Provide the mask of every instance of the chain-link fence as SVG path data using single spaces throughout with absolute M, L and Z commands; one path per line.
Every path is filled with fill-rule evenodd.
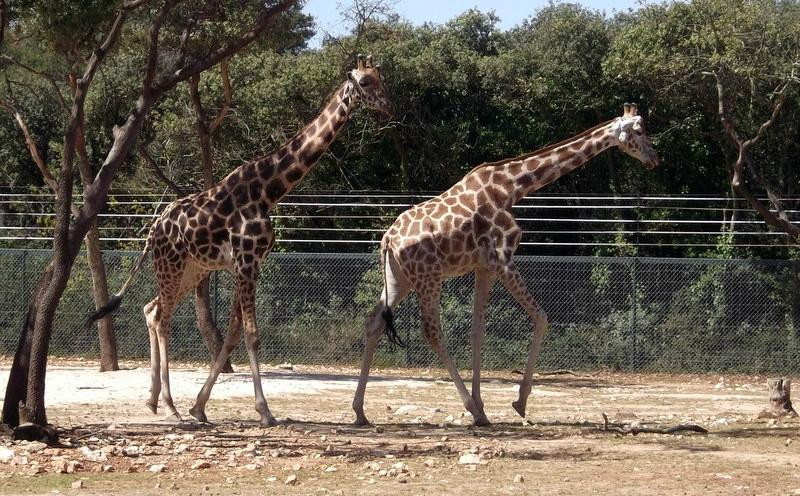
M 627 370 L 691 371 L 794 372 L 800 369 L 800 263 L 791 261 L 570 257 L 518 257 L 515 262 L 551 320 L 539 362 L 540 369 L 609 367 Z M 354 364 L 361 358 L 363 321 L 380 293 L 382 277 L 374 254 L 322 254 L 272 253 L 262 271 L 257 300 L 261 360 L 268 362 Z M 3 300 L 0 315 L 0 353 L 13 354 L 28 298 L 49 255 L 47 251 L 5 250 L 0 251 L 0 290 Z M 491 293 L 483 355 L 487 368 L 508 369 L 523 367 L 531 335 L 531 323 L 512 298 L 498 282 Z M 53 355 L 95 357 L 98 353 L 96 329 L 83 330 L 84 319 L 94 307 L 86 258 L 80 257 L 60 306 L 50 347 Z M 114 318 L 119 354 L 122 358 L 149 358 L 149 344 L 141 307 L 155 295 L 152 271 L 148 268 L 139 275 Z M 465 276 L 447 281 L 442 297 L 442 321 L 449 351 L 462 367 L 469 367 L 473 276 Z M 409 348 L 402 349 L 383 342 L 375 358 L 379 365 L 424 366 L 438 362 L 420 335 L 418 304 L 412 295 L 396 311 L 397 328 Z M 194 308 L 189 295 L 177 311 L 172 324 L 171 352 L 176 359 L 205 359 L 208 355 L 195 324 Z M 233 281 L 227 272 L 217 272 L 211 279 L 212 308 L 221 329 L 226 329 Z M 115 292 L 129 273 L 138 252 L 110 252 L 105 254 L 110 288 Z M 236 360 L 246 358 L 240 344 Z

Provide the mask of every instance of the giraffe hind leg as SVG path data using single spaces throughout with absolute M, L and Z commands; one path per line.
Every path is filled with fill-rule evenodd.
M 356 415 L 355 425 L 360 426 L 369 425 L 369 421 L 363 411 L 365 391 L 374 354 L 382 334 L 387 323 L 383 315 L 388 311 L 391 315 L 391 310 L 397 306 L 410 292 L 410 285 L 402 276 L 394 263 L 393 258 L 389 258 L 389 265 L 386 269 L 386 284 L 381 291 L 380 300 L 370 313 L 366 321 L 364 332 L 364 351 L 362 357 L 362 364 L 357 387 L 352 404 L 353 409 Z

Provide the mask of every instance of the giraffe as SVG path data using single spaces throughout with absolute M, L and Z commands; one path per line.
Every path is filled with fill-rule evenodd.
M 90 317 L 89 323 L 116 309 L 135 275 L 141 268 L 148 252 L 152 251 L 158 295 L 144 307 L 151 348 L 151 382 L 150 397 L 146 404 L 153 413 L 157 413 L 159 392 L 172 418 L 180 420 L 171 395 L 169 381 L 168 344 L 172 314 L 179 301 L 210 272 L 226 268 L 233 273 L 235 284 L 228 334 L 190 413 L 200 421 L 207 422 L 205 407 L 215 381 L 230 354 L 241 339 L 243 327 L 254 387 L 256 411 L 260 414 L 262 426 L 270 426 L 276 423 L 264 397 L 260 379 L 257 352 L 259 345 L 255 311 L 255 289 L 259 268 L 275 243 L 269 213 L 279 201 L 300 182 L 331 144 L 349 117 L 357 102 L 362 99 L 366 105 L 387 115 L 391 115 L 391 108 L 377 65 L 373 64 L 372 57 L 358 56 L 356 68 L 348 72 L 347 77 L 316 118 L 276 151 L 271 154 L 243 164 L 210 189 L 172 202 L 151 225 L 144 249 L 130 276 L 109 303 Z
M 521 231 L 512 214 L 512 206 L 530 192 L 535 191 L 576 169 L 604 150 L 616 146 L 653 169 L 660 163 L 645 132 L 642 118 L 634 104 L 625 104 L 623 115 L 587 130 L 569 139 L 519 157 L 479 165 L 447 191 L 402 213 L 384 235 L 381 242 L 381 260 L 384 282 L 380 300 L 367 318 L 364 334 L 365 345 L 360 375 L 352 406 L 356 415 L 355 425 L 369 424 L 363 409 L 366 384 L 374 352 L 385 327 L 388 339 L 397 342 L 398 338 L 393 325 L 392 311 L 412 290 L 417 293 L 420 306 L 423 335 L 445 366 L 454 383 L 465 408 L 472 414 L 474 425 L 488 425 L 480 392 L 481 349 L 485 333 L 485 316 L 489 293 L 495 279 L 499 279 L 526 312 L 533 324 L 533 334 L 524 374 L 519 387 L 519 397 L 511 406 L 524 418 L 535 363 L 548 322 L 545 313 L 527 289 L 524 280 L 514 266 L 512 256 L 520 242 Z M 470 272 L 475 272 L 474 300 L 470 341 L 472 349 L 472 391 L 468 392 L 444 344 L 440 324 L 440 293 L 443 280 Z

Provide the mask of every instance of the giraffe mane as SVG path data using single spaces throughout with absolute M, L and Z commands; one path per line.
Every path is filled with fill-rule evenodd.
M 485 162 L 475 167 L 466 174 L 468 175 L 486 167 L 502 165 L 508 163 L 525 160 L 534 156 L 548 152 L 563 145 L 592 133 L 598 129 L 607 125 L 616 119 L 616 118 L 601 123 L 578 134 L 531 152 L 518 156 L 491 162 Z

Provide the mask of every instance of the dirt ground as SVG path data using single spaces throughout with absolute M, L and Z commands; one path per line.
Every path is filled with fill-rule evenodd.
M 129 370 L 100 374 L 93 363 L 56 363 L 48 370 L 48 419 L 61 428 L 62 446 L 52 447 L 0 438 L 0 494 L 249 494 L 377 494 L 517 494 L 800 494 L 800 421 L 758 420 L 755 416 L 767 405 L 766 376 L 631 374 L 606 373 L 536 377 L 525 422 L 511 409 L 520 376 L 509 373 L 488 372 L 481 388 L 491 427 L 473 428 L 451 383 L 440 370 L 378 370 L 366 392 L 366 412 L 374 426 L 353 428 L 351 402 L 357 376 L 356 369 L 296 366 L 291 371 L 265 366 L 262 379 L 271 409 L 282 424 L 269 430 L 258 426 L 247 367 L 238 365 L 236 374 L 221 377 L 206 410 L 212 425 L 192 421 L 166 422 L 144 409 L 149 382 L 146 364 L 126 364 Z M 186 413 L 206 375 L 205 366 L 174 366 L 172 387 L 179 410 Z M 625 435 L 603 430 L 602 412 L 614 423 L 665 427 L 692 422 L 708 428 L 709 434 L 686 433 Z M 9 365 L 1 365 L 0 380 L 5 385 Z

